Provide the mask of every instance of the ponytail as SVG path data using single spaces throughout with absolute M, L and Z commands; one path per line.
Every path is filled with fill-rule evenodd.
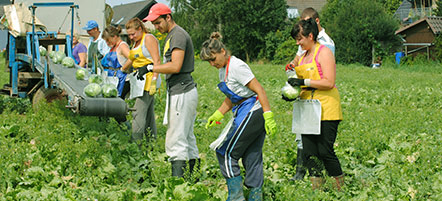
M 214 58 L 214 54 L 219 53 L 224 49 L 226 51 L 227 51 L 225 46 L 221 41 L 222 37 L 220 33 L 218 32 L 213 32 L 209 38 L 209 39 L 204 42 L 203 42 L 200 54 L 200 58 L 204 61 L 207 61 L 215 59 Z
M 130 29 L 134 29 L 136 30 L 140 29 L 145 33 L 150 33 L 146 27 L 145 27 L 143 23 L 139 18 L 135 17 L 135 18 L 130 19 L 125 25 L 126 30 Z
M 121 33 L 121 27 L 119 26 L 111 26 L 113 25 L 106 27 L 103 32 L 102 34 L 102 38 L 104 39 L 112 37 L 119 36 Z
M 316 22 L 315 19 L 311 18 L 310 18 L 306 20 L 301 20 L 297 22 L 294 26 L 291 31 L 291 34 L 292 38 L 296 40 L 296 39 L 300 34 L 305 37 L 308 37 L 309 34 L 312 33 L 314 42 L 315 41 L 317 41 L 317 37 L 319 33 L 319 30 Z

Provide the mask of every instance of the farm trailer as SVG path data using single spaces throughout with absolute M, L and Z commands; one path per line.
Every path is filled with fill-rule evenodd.
M 91 98 L 86 96 L 83 91 L 84 87 L 88 84 L 88 80 L 77 80 L 75 76 L 77 69 L 82 67 L 75 65 L 75 68 L 67 68 L 53 62 L 46 56 L 40 56 L 39 47 L 42 46 L 48 49 L 49 45 L 53 46 L 55 51 L 59 50 L 59 45 L 64 45 L 68 57 L 72 57 L 72 34 L 74 19 L 74 10 L 80 8 L 72 2 L 49 2 L 47 3 L 35 3 L 29 6 L 33 14 L 32 32 L 27 32 L 25 36 L 19 36 L 15 37 L 9 33 L 8 42 L 8 65 L 10 76 L 10 83 L 3 88 L 2 92 L 14 97 L 19 97 L 21 98 L 30 97 L 34 105 L 43 99 L 50 101 L 57 99 L 67 98 L 67 107 L 76 113 L 87 116 L 107 116 L 121 119 L 128 113 L 129 109 L 125 101 L 120 98 Z M 35 12 L 37 7 L 66 7 L 70 7 L 72 14 L 71 21 L 71 35 L 66 34 L 66 38 L 57 38 L 57 32 L 49 32 L 35 31 Z M 96 73 L 95 62 L 91 73 Z

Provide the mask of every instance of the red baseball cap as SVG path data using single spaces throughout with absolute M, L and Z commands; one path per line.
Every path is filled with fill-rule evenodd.
M 146 21 L 152 21 L 156 20 L 159 16 L 169 14 L 171 14 L 171 10 L 167 5 L 160 3 L 156 3 L 158 4 L 153 5 L 150 9 L 149 13 L 147 17 L 143 19 L 144 23 Z

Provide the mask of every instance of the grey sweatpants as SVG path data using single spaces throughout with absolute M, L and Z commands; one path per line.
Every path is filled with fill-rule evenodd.
M 157 131 L 155 119 L 154 108 L 154 96 L 149 95 L 150 92 L 144 91 L 143 96 L 136 99 L 134 108 L 137 110 L 133 112 L 132 131 L 132 141 L 136 141 L 144 139 L 143 138 L 146 134 L 146 140 L 149 140 L 147 135 L 149 132 L 151 137 L 156 137 Z
M 199 158 L 199 153 L 194 132 L 194 124 L 197 112 L 196 111 L 197 106 L 198 102 L 198 95 L 196 87 L 195 88 L 187 92 L 170 96 L 168 115 L 168 125 L 165 142 L 166 154 L 170 157 L 168 161 L 185 160 L 195 159 Z
M 248 113 L 244 120 L 236 130 L 233 136 L 229 142 L 225 154 L 223 155 L 218 152 L 216 152 L 221 171 L 225 178 L 232 178 L 240 175 L 241 171 L 238 162 L 240 158 L 242 158 L 242 162 L 245 169 L 245 180 L 244 184 L 249 188 L 261 187 L 263 184 L 263 168 L 262 149 L 266 134 L 264 126 L 263 112 L 262 108 Z

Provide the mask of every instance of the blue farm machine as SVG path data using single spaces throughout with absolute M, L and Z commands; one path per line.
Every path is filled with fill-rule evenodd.
M 67 103 L 66 107 L 81 115 L 90 116 L 100 116 L 122 118 L 128 113 L 129 109 L 125 101 L 119 97 L 113 98 L 87 97 L 83 91 L 84 87 L 89 84 L 87 80 L 77 80 L 75 76 L 77 69 L 82 67 L 77 65 L 73 68 L 68 68 L 64 67 L 60 64 L 55 63 L 47 56 L 40 55 L 39 47 L 42 46 L 49 50 L 49 46 L 53 52 L 64 46 L 65 53 L 68 57 L 72 57 L 72 39 L 74 27 L 74 11 L 80 7 L 73 2 L 50 2 L 46 3 L 33 3 L 29 8 L 32 13 L 32 30 L 16 37 L 11 34 L 8 37 L 7 57 L 10 76 L 10 83 L 4 86 L 2 92 L 14 97 L 24 98 L 29 97 L 35 105 L 44 98 L 49 102 L 55 99 L 67 99 Z M 69 7 L 72 14 L 71 19 L 71 32 L 65 38 L 57 37 L 57 32 L 36 30 L 35 25 L 35 18 L 36 12 L 38 7 Z M 96 63 L 92 67 L 89 72 L 93 74 L 97 72 Z

